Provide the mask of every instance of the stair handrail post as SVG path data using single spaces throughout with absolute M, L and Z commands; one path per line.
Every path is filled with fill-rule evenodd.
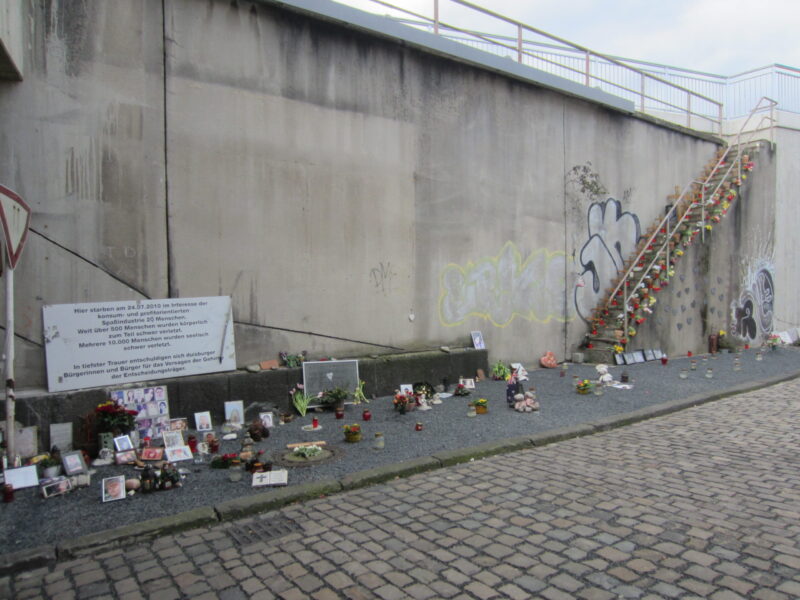
M 517 26 L 517 42 L 518 60 L 519 64 L 523 62 L 523 28 L 519 23 Z
M 439 0 L 433 0 L 434 10 L 434 31 L 435 35 L 439 35 Z

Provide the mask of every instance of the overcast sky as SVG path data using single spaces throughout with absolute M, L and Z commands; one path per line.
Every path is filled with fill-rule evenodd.
M 589 0 L 472 0 L 474 3 L 600 53 L 642 60 L 721 75 L 732 75 L 755 68 L 777 63 L 800 68 L 800 2 L 793 0 Z M 448 0 L 440 0 L 440 20 L 462 27 L 500 33 L 512 33 L 508 30 L 500 31 L 492 18 L 474 14 Z M 392 4 L 432 17 L 434 0 L 391 0 Z M 386 9 L 367 0 L 335 0 L 342 3 L 385 15 Z

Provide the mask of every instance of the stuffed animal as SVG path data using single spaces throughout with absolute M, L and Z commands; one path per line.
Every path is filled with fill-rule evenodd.
M 534 392 L 530 390 L 522 394 L 516 394 L 514 397 L 515 400 L 514 409 L 519 412 L 531 412 L 539 410 L 539 404 L 536 400 Z
M 605 386 L 613 384 L 613 377 L 608 371 L 608 366 L 602 363 L 595 366 L 595 368 L 599 376 L 598 381 L 600 384 Z
M 555 368 L 558 366 L 558 362 L 552 351 L 547 351 L 544 356 L 540 358 L 540 363 L 542 367 L 549 368 Z

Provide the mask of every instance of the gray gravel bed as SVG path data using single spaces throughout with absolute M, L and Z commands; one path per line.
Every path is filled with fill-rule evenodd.
M 390 397 L 377 398 L 365 406 L 372 411 L 372 421 L 362 422 L 360 406 L 347 406 L 345 420 L 335 420 L 333 413 L 317 413 L 322 431 L 305 433 L 301 426 L 310 424 L 312 414 L 273 428 L 271 436 L 255 446 L 266 451 L 267 458 L 284 452 L 286 443 L 323 440 L 340 450 L 338 459 L 315 467 L 289 468 L 289 484 L 341 477 L 358 471 L 429 455 L 440 451 L 467 447 L 496 440 L 572 426 L 697 394 L 717 392 L 742 384 L 800 372 L 800 352 L 793 347 L 765 353 L 763 361 L 756 361 L 754 349 L 743 353 L 741 371 L 733 371 L 733 354 L 724 354 L 714 359 L 698 357 L 698 368 L 686 379 L 679 379 L 680 370 L 689 366 L 688 358 L 670 360 L 665 367 L 659 361 L 610 369 L 616 380 L 626 370 L 633 381 L 633 390 L 607 388 L 604 396 L 579 395 L 573 390 L 572 377 L 596 379 L 594 365 L 572 365 L 563 379 L 558 370 L 532 369 L 525 387 L 534 386 L 542 409 L 537 413 L 518 413 L 505 406 L 505 382 L 481 381 L 470 398 L 450 397 L 428 412 L 415 411 L 401 416 L 393 410 Z M 228 472 L 186 462 L 180 464 L 190 470 L 182 488 L 145 495 L 137 494 L 124 500 L 101 503 L 100 479 L 108 476 L 138 474 L 132 466 L 99 466 L 90 486 L 60 497 L 42 499 L 34 488 L 16 491 L 14 502 L 0 505 L 0 530 L 5 541 L 1 553 L 13 552 L 193 509 L 246 495 L 269 493 L 269 488 L 252 488 L 248 474 L 238 483 L 228 481 Z M 361 423 L 365 440 L 355 444 L 344 443 L 341 427 L 347 423 Z M 467 418 L 467 403 L 478 396 L 489 399 L 489 414 Z M 375 431 L 385 433 L 385 449 L 379 452 L 371 448 Z M 223 442 L 221 452 L 232 452 L 240 448 L 239 440 Z M 714 379 L 705 378 L 705 368 L 713 367 Z M 416 422 L 423 423 L 423 431 L 415 431 Z

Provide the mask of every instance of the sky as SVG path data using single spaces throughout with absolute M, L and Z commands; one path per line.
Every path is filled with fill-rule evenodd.
M 471 0 L 476 4 L 599 53 L 728 76 L 777 63 L 800 69 L 800 4 L 795 0 L 600 0 Z M 439 0 L 441 20 L 464 28 L 509 34 L 511 29 L 500 30 L 496 20 L 467 9 L 448 0 Z M 391 0 L 393 4 L 432 18 L 434 0 Z M 335 0 L 341 3 L 385 15 L 389 10 L 368 0 Z

